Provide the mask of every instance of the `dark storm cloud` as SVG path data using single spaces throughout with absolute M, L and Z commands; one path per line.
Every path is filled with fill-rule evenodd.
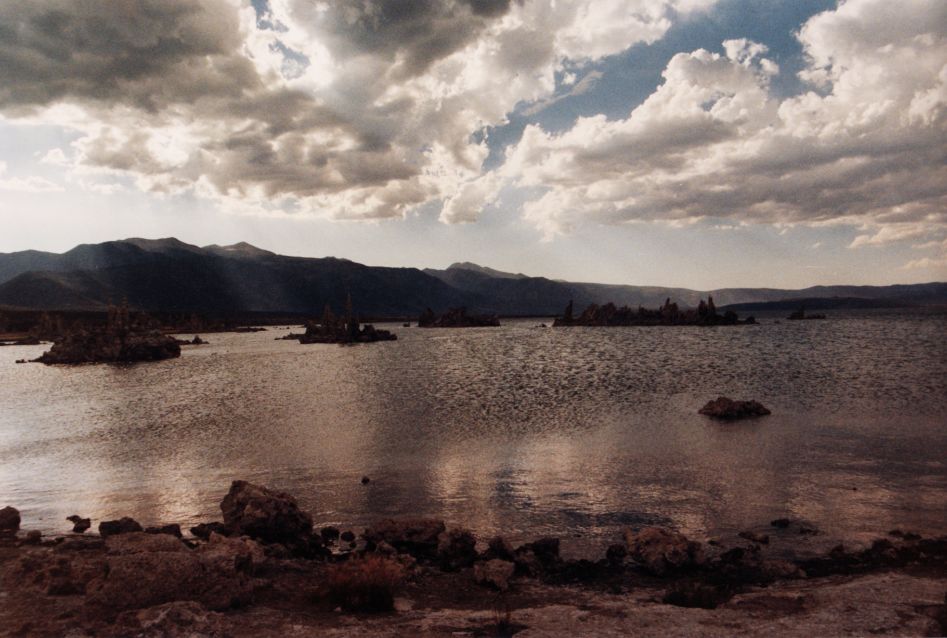
M 46 105 L 61 99 L 75 98 L 98 101 L 123 101 L 152 111 L 171 103 L 192 101 L 212 93 L 235 95 L 260 83 L 251 63 L 237 54 L 241 45 L 237 16 L 230 5 L 222 0 L 42 0 L 0 3 L 0 107 Z
M 475 40 L 490 22 L 502 17 L 511 8 L 510 0 L 345 0 L 328 4 L 325 19 L 327 37 L 333 41 L 333 50 L 353 55 L 361 55 L 366 53 L 390 55 L 399 76 L 410 77 L 423 72 L 433 64 Z

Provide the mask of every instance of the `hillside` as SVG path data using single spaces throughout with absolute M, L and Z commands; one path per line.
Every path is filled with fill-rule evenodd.
M 675 288 L 571 282 L 504 272 L 466 262 L 456 263 L 445 270 L 373 267 L 338 258 L 310 258 L 283 256 L 245 243 L 199 247 L 171 238 L 154 240 L 137 238 L 78 246 L 62 254 L 34 251 L 0 254 L 0 307 L 35 310 L 100 310 L 125 298 L 133 308 L 150 311 L 191 312 L 210 314 L 261 313 L 320 314 L 326 303 L 340 311 L 350 293 L 361 313 L 377 317 L 410 317 L 429 307 L 438 312 L 457 306 L 467 306 L 471 311 L 504 315 L 558 315 L 571 299 L 580 308 L 591 303 L 659 307 L 668 297 L 684 307 L 696 306 L 699 300 L 712 293 L 718 306 L 778 302 L 797 304 L 800 299 L 854 298 L 856 306 L 947 305 L 947 283 L 888 286 L 820 286 L 799 290 L 733 288 L 705 291 Z

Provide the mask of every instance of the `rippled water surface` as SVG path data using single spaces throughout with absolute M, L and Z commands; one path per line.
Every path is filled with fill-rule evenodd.
M 513 321 L 498 329 L 432 330 L 395 327 L 397 342 L 341 347 L 274 340 L 287 331 L 205 335 L 212 345 L 185 348 L 180 359 L 127 367 L 14 365 L 14 359 L 40 355 L 43 347 L 0 347 L 0 503 L 19 507 L 26 527 L 65 532 L 69 513 L 104 518 L 130 515 L 145 523 L 219 520 L 217 505 L 234 477 L 250 479 L 293 492 L 320 524 L 361 525 L 381 516 L 433 515 L 468 526 L 484 536 L 499 531 L 515 539 L 551 534 L 608 543 L 623 526 L 657 522 L 699 535 L 728 533 L 784 516 L 806 519 L 832 537 L 861 537 L 899 526 L 932 532 L 947 529 L 947 317 L 881 314 L 837 315 L 828 320 L 714 328 L 538 328 L 535 321 Z M 727 426 L 695 414 L 703 403 L 720 394 L 758 399 L 774 411 L 771 417 Z

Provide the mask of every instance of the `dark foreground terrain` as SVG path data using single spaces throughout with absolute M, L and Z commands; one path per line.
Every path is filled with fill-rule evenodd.
M 513 549 L 504 539 L 477 540 L 470 532 L 430 519 L 378 521 L 359 533 L 316 526 L 290 495 L 236 480 L 221 504 L 222 521 L 199 525 L 181 539 L 177 525 L 144 529 L 131 519 L 99 523 L 99 535 L 76 533 L 50 540 L 19 529 L 19 515 L 13 510 L 0 510 L 0 625 L 0 636 L 462 636 L 787 635 L 943 635 L 947 630 L 947 537 L 925 538 L 895 529 L 866 548 L 839 546 L 820 554 L 789 556 L 774 549 L 820 533 L 796 521 L 780 519 L 743 534 L 738 543 L 698 542 L 662 528 L 629 530 L 598 560 L 570 560 L 560 556 L 558 538 L 540 539 Z M 88 524 L 76 516 L 77 530 Z

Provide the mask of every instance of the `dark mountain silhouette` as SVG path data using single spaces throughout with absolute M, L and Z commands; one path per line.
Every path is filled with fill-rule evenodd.
M 454 264 L 446 270 L 370 267 L 343 259 L 282 256 L 245 243 L 199 247 L 173 239 L 132 239 L 80 245 L 62 254 L 34 251 L 0 254 L 0 307 L 37 310 L 101 310 L 125 298 L 133 308 L 152 311 L 216 314 L 271 313 L 320 314 L 327 303 L 338 311 L 344 307 L 346 296 L 350 293 L 364 317 L 413 317 L 429 307 L 440 314 L 450 308 L 464 306 L 474 313 L 509 315 L 558 315 L 571 299 L 577 307 L 612 302 L 620 306 L 657 308 L 669 297 L 683 308 L 696 306 L 700 298 L 712 294 L 718 306 L 806 299 L 841 297 L 859 299 L 858 303 L 878 306 L 947 304 L 947 283 L 875 287 L 867 286 L 819 286 L 801 290 L 757 289 L 738 288 L 703 291 L 674 288 L 577 283 L 503 272 L 466 262 Z

